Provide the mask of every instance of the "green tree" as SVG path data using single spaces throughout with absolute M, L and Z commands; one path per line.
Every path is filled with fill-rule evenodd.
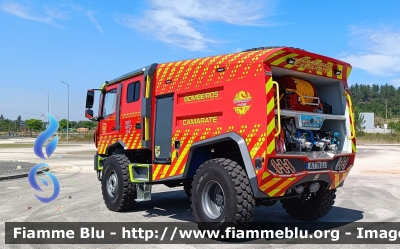
M 95 122 L 89 121 L 83 121 L 82 124 L 83 127 L 86 128 L 93 129 L 97 124 Z
M 20 125 L 22 120 L 21 116 L 19 115 L 16 120 L 16 124 L 15 127 L 18 131 L 20 129 Z
M 43 128 L 43 122 L 41 120 L 35 119 L 28 119 L 30 120 L 25 120 L 25 125 L 29 131 L 30 129 L 31 133 L 33 131 L 41 131 Z
M 390 121 L 388 124 L 388 128 L 395 131 L 396 132 L 400 132 L 400 122 L 398 121 L 399 122 Z
M 72 128 L 72 123 L 70 120 L 69 123 L 67 121 L 67 119 L 63 119 L 59 121 L 59 128 L 63 130 L 67 128 L 67 122 L 69 124 L 69 128 Z

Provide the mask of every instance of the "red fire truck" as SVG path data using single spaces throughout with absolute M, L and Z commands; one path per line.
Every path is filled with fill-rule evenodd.
M 347 82 L 351 69 L 348 63 L 300 49 L 288 47 L 261 47 L 236 53 L 150 65 L 105 82 L 100 89 L 90 89 L 87 94 L 85 116 L 99 122 L 93 139 L 98 151 L 94 158 L 94 168 L 101 183 L 103 197 L 108 210 L 121 211 L 134 208 L 136 202 L 151 200 L 151 189 L 154 184 L 163 184 L 169 187 L 182 186 L 190 200 L 195 221 L 199 223 L 211 223 L 232 222 L 238 227 L 247 226 L 253 217 L 253 212 L 256 205 L 272 206 L 279 201 L 291 217 L 298 220 L 316 220 L 326 215 L 334 203 L 336 189 L 342 186 L 346 177 L 354 164 L 356 149 L 353 109 Z M 99 114 L 95 117 L 92 110 L 95 90 L 100 92 Z

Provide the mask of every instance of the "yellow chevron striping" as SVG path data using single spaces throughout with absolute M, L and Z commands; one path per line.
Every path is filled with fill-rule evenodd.
M 271 98 L 268 103 L 267 106 L 267 116 L 270 112 L 274 111 L 274 107 L 275 103 L 274 98 Z
M 261 186 L 260 189 L 263 191 L 267 189 L 281 180 L 281 178 L 273 178 L 273 179 Z
M 352 141 L 351 140 L 352 145 L 352 149 L 355 153 L 356 151 L 356 146 L 354 142 Z
M 190 138 L 187 145 L 185 147 L 181 155 L 179 155 L 179 158 L 171 173 L 171 175 L 175 175 L 176 172 L 179 168 L 183 160 L 190 149 L 192 144 L 193 144 L 194 139 L 197 137 L 198 133 L 197 131 L 194 131 L 193 135 Z
M 263 180 L 269 176 L 271 174 L 267 172 L 264 172 L 262 176 L 262 180 Z
M 291 54 L 283 56 L 280 58 L 272 62 L 271 65 L 276 65 L 274 66 L 278 65 L 283 62 L 288 58 L 292 58 L 293 57 L 298 56 L 298 54 L 292 53 Z
M 329 72 L 327 74 L 328 77 L 332 77 L 333 74 L 331 73 L 333 73 L 332 70 L 333 69 L 329 70 Z M 327 64 L 331 66 L 332 69 L 333 67 L 333 63 L 329 62 Z
M 337 76 L 338 79 L 342 79 L 343 71 L 343 66 L 342 65 L 338 65 L 338 68 L 337 69 L 342 72 L 341 74 Z
M 276 56 L 277 56 L 281 54 L 286 52 L 282 50 L 279 50 L 269 56 L 268 57 L 265 61 L 269 60 Z
M 156 168 L 154 172 L 153 173 L 153 177 L 152 175 L 154 181 L 159 172 L 162 166 L 158 164 L 154 166 L 156 167 Z
M 270 154 L 275 150 L 275 141 L 271 141 L 267 148 L 267 153 Z

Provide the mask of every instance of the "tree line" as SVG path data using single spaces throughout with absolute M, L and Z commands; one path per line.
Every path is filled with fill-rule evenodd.
M 387 111 L 387 117 L 388 119 L 400 117 L 400 87 L 396 87 L 388 84 L 382 85 L 372 84 L 374 85 L 356 84 L 350 86 L 350 88 L 353 104 L 359 111 L 364 112 L 372 112 L 379 117 L 386 118 L 386 109 Z M 387 109 L 386 106 L 386 101 L 387 103 Z
M 21 130 L 21 122 L 23 121 L 24 125 L 24 129 L 31 132 L 36 132 L 45 130 L 47 122 L 43 122 L 42 120 L 38 119 L 31 119 L 23 120 L 21 116 L 19 115 L 16 120 L 13 120 L 6 118 L 1 114 L 0 117 L 0 132 L 17 132 Z M 79 128 L 87 128 L 91 130 L 96 127 L 97 123 L 93 121 L 69 121 L 69 127 L 71 131 L 77 130 Z M 59 121 L 59 128 L 61 131 L 66 130 L 67 126 L 67 119 L 63 119 Z

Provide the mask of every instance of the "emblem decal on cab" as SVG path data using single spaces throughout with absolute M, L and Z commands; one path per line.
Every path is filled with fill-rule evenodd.
M 246 114 L 249 110 L 251 106 L 249 103 L 252 99 L 252 98 L 249 92 L 241 91 L 236 94 L 234 99 L 233 102 L 235 106 L 233 107 L 235 111 L 235 112 L 241 116 Z

